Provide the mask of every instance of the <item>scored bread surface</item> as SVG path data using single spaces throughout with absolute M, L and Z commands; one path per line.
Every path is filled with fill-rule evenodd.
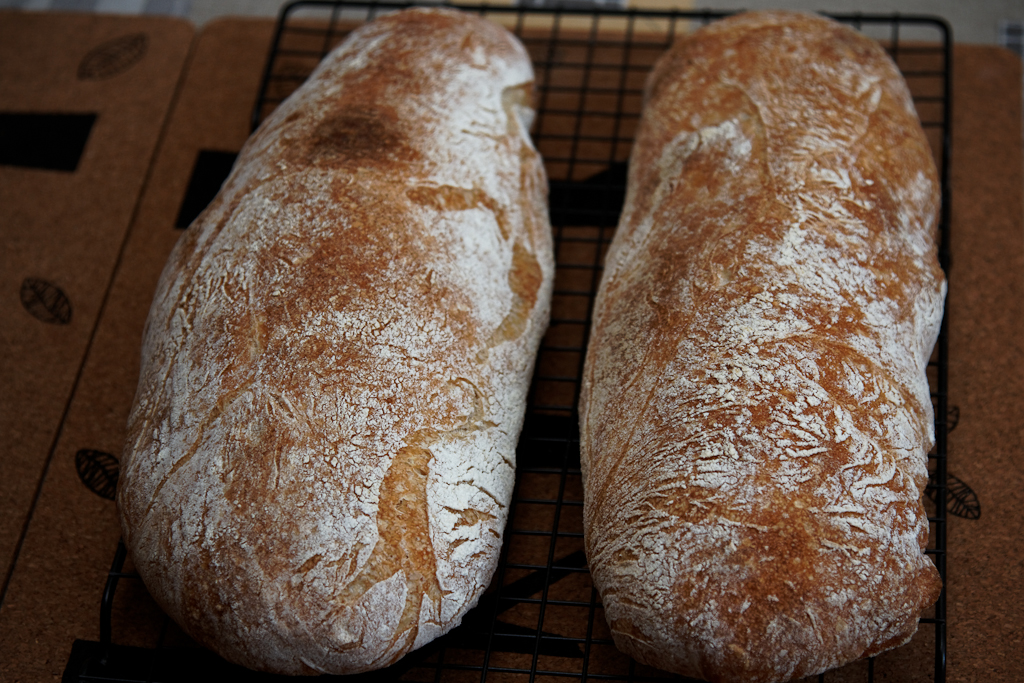
M 125 542 L 155 600 L 193 637 L 231 660 L 253 668 L 287 674 L 351 673 L 385 666 L 457 625 L 489 583 L 498 558 L 514 480 L 515 453 L 534 357 L 549 314 L 553 261 L 543 165 L 529 138 L 533 72 L 525 49 L 506 30 L 481 19 L 441 9 L 403 11 L 366 25 L 349 36 L 247 142 L 218 197 L 179 241 L 163 273 L 147 322 L 139 387 L 129 423 L 118 497 Z
M 942 317 L 945 283 L 936 255 L 936 223 L 940 200 L 935 166 L 903 78 L 878 44 L 832 21 L 800 13 L 766 12 L 735 16 L 680 39 L 655 67 L 647 82 L 645 107 L 631 158 L 626 205 L 607 259 L 595 310 L 580 400 L 587 556 L 617 646 L 644 663 L 712 681 L 783 681 L 810 675 L 901 645 L 913 636 L 920 612 L 936 600 L 942 583 L 924 549 L 930 529 L 920 498 L 927 479 L 927 454 L 933 443 L 933 415 L 925 369 Z

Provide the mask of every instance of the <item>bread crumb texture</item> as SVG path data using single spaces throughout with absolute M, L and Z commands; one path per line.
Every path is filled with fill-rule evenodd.
M 681 38 L 656 66 L 647 83 L 645 110 L 633 152 L 626 205 L 601 284 L 585 370 L 581 412 L 586 542 L 590 564 L 617 646 L 644 663 L 712 681 L 784 681 L 811 675 L 905 643 L 916 631 L 919 612 L 936 601 L 942 582 L 923 550 L 930 532 L 921 500 L 934 419 L 925 368 L 940 325 L 946 283 L 936 258 L 936 222 L 940 200 L 935 165 L 901 74 L 877 43 L 830 20 L 804 14 L 768 12 L 738 15 Z
M 125 540 L 151 594 L 189 634 L 228 659 L 255 669 L 290 674 L 351 673 L 383 667 L 456 626 L 488 585 L 498 558 L 514 480 L 515 451 L 536 350 L 548 321 L 553 265 L 543 166 L 528 136 L 533 74 L 525 49 L 506 30 L 478 18 L 438 9 L 400 12 L 365 25 L 340 45 L 248 141 L 219 196 L 180 240 L 162 275 L 146 327 L 139 387 L 130 420 L 118 500 Z

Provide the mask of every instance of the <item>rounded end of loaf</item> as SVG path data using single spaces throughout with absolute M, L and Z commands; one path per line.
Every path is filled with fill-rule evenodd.
M 863 565 L 864 571 L 875 572 L 868 590 L 856 579 L 830 582 L 821 578 L 849 576 L 848 557 L 858 549 L 837 549 L 834 530 L 820 529 L 822 521 L 779 498 L 764 505 L 787 519 L 785 524 L 734 520 L 724 532 L 720 520 L 692 521 L 687 534 L 715 537 L 704 554 L 686 559 L 693 564 L 668 579 L 669 570 L 636 552 L 632 558 L 622 550 L 614 560 L 597 559 L 603 565 L 593 571 L 616 647 L 640 662 L 664 670 L 717 683 L 776 683 L 812 676 L 906 644 L 917 631 L 919 615 L 937 600 L 942 584 L 930 560 L 902 565 L 896 559 L 873 563 L 879 551 Z M 655 508 L 645 521 L 649 529 L 662 516 Z M 652 496 L 644 501 L 648 507 L 664 506 L 664 501 Z M 807 557 L 818 555 L 815 566 L 808 566 Z M 822 557 L 819 552 L 824 544 L 833 547 Z M 680 542 L 677 547 L 689 549 L 688 543 Z M 646 540 L 631 539 L 639 547 Z

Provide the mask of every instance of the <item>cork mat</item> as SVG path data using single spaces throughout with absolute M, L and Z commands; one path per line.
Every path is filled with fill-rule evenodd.
M 1021 60 L 1002 48 L 956 46 L 951 176 L 953 223 L 950 310 L 949 402 L 959 407 L 960 421 L 949 437 L 949 472 L 969 486 L 977 495 L 981 516 L 976 521 L 950 515 L 948 542 L 949 681 L 1017 681 L 1024 670 L 1024 557 L 1024 516 L 1020 507 L 1024 488 L 1024 219 L 1021 121 Z
M 138 368 L 138 345 L 149 301 L 167 252 L 225 174 L 244 139 L 273 25 L 266 21 L 226 20 L 210 24 L 200 35 L 124 249 L 12 580 L 8 598 L 0 609 L 0 680 L 38 680 L 59 674 L 73 681 L 99 634 L 99 600 L 119 535 L 113 503 L 94 492 L 103 493 L 105 453 L 118 457 Z M 1008 53 L 992 48 L 958 47 L 955 72 L 952 307 L 950 400 L 963 415 L 950 441 L 950 470 L 977 491 L 983 513 L 978 521 L 952 517 L 949 526 L 949 681 L 1015 680 L 1022 663 L 1020 633 L 1012 606 L 1020 604 L 1020 561 L 1011 550 L 1022 529 L 1011 503 L 1021 484 L 1020 382 L 1024 377 L 1020 330 L 1024 272 L 1020 121 L 1020 66 Z M 545 614 L 541 627 L 545 633 L 599 639 L 589 652 L 589 674 L 613 676 L 627 675 L 632 664 L 603 640 L 609 637 L 600 612 L 589 622 L 590 583 L 581 552 L 578 477 L 565 479 L 534 464 L 541 459 L 567 457 L 554 451 L 525 456 L 519 485 L 535 502 L 518 505 L 510 530 L 509 552 L 524 564 L 544 563 L 550 550 L 559 562 L 546 597 L 558 603 Z M 203 666 L 211 676 L 230 679 L 238 673 L 212 657 L 190 649 L 188 639 L 160 613 L 137 579 L 121 579 L 113 606 L 113 637 L 122 670 L 185 681 L 188 666 Z M 491 654 L 489 680 L 529 681 L 530 653 L 514 651 L 516 629 L 538 628 L 538 608 L 524 601 L 501 613 L 503 646 Z M 933 628 L 927 628 L 908 646 L 878 658 L 873 665 L 875 681 L 930 681 Z M 484 607 L 471 612 L 469 633 L 444 652 L 444 666 L 480 667 L 485 654 L 471 633 L 484 633 L 499 605 L 485 597 Z M 597 259 L 611 228 L 567 228 L 559 260 L 568 263 Z M 546 649 L 536 661 L 538 668 L 580 674 L 583 659 L 573 643 L 560 648 L 544 640 Z M 499 577 L 505 591 L 540 597 L 533 570 L 513 567 Z M 531 529 L 552 528 L 553 508 L 545 503 L 561 494 L 564 500 L 556 543 L 531 535 Z M 439 658 L 436 653 L 402 675 L 407 680 L 434 680 Z M 866 680 L 867 662 L 827 674 L 828 683 Z M 562 388 L 555 382 L 539 390 L 554 407 L 547 417 L 557 422 Z M 564 299 L 555 315 L 569 321 L 586 314 L 575 303 Z M 444 669 L 441 680 L 480 680 L 479 671 Z M 538 420 L 527 427 L 535 443 L 543 443 L 546 423 Z M 552 332 L 567 339 L 579 331 L 568 322 Z M 92 490 L 83 485 L 76 459 L 91 473 Z M 662 673 L 639 666 L 632 673 L 662 680 Z M 556 168 L 551 177 L 591 171 Z M 565 270 L 562 286 L 575 284 Z
M 0 681 L 38 681 L 62 674 L 74 639 L 99 639 L 99 600 L 120 533 L 110 490 L 109 466 L 120 454 L 126 421 L 137 380 L 140 339 L 149 303 L 166 256 L 182 231 L 175 226 L 197 161 L 204 150 L 236 152 L 248 136 L 250 111 L 272 31 L 272 21 L 211 22 L 197 43 L 139 206 L 135 206 L 149 158 L 127 168 L 111 181 L 103 205 L 109 210 L 121 187 L 134 192 L 108 256 L 76 241 L 66 258 L 75 262 L 96 259 L 96 288 L 101 294 L 113 272 L 113 281 L 64 423 L 0 613 Z M 131 582 L 126 582 L 119 604 L 132 604 L 132 618 L 118 618 L 118 642 L 154 645 L 157 635 L 147 624 L 161 625 L 160 616 L 145 594 L 131 601 Z M 166 21 L 177 30 L 179 70 L 191 38 L 191 27 Z M 66 224 L 60 234 L 49 237 L 51 245 L 76 239 L 77 224 Z M 43 256 L 25 256 L 24 265 L 38 268 L 49 263 Z M 115 258 L 134 210 L 134 221 L 115 268 Z M 97 303 L 87 312 L 82 303 L 82 323 L 95 316 Z M 163 111 L 146 115 L 158 129 Z M 152 32 L 158 23 L 135 20 Z M 143 112 L 132 112 L 133 125 L 139 125 Z M 51 398 L 62 410 L 65 396 Z M 36 195 L 32 204 L 44 203 L 47 198 Z M 93 490 L 83 485 L 82 471 Z M 149 151 L 157 146 L 154 132 Z M 55 428 L 61 411 L 50 421 Z M 63 272 L 55 266 L 53 280 Z M 211 190 L 200 187 L 198 197 Z M 178 83 L 175 73 L 170 90 Z
M 54 443 L 104 301 L 109 282 L 183 68 L 193 31 L 188 23 L 170 19 L 0 12 L 0 245 L 0 405 L 0 580 L 1 601 L 41 480 L 51 462 Z

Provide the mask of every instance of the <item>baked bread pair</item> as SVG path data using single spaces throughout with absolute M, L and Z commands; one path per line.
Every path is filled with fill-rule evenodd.
M 383 667 L 457 625 L 490 582 L 499 552 L 514 480 L 515 451 L 536 351 L 547 322 L 554 269 L 543 165 L 528 136 L 533 74 L 524 48 L 506 31 L 479 18 L 437 8 L 392 14 L 355 31 L 248 141 L 221 193 L 179 242 L 162 276 L 146 328 L 140 383 L 130 421 L 118 499 L 126 543 L 153 597 L 190 635 L 236 663 L 285 674 L 350 673 Z M 675 44 L 653 71 L 631 163 L 627 201 L 596 302 L 580 407 L 587 554 L 617 645 L 640 661 L 708 680 L 777 681 L 815 673 L 905 642 L 941 585 L 922 549 L 929 531 L 920 501 L 933 420 L 924 368 L 941 319 L 944 282 L 935 257 L 935 221 L 939 200 L 934 166 L 901 75 L 877 44 L 830 21 L 806 15 L 761 12 L 718 22 Z

